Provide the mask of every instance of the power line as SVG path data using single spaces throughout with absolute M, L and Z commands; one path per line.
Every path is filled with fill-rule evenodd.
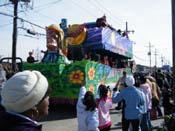
M 83 10 L 85 12 L 87 12 L 92 16 L 96 18 L 97 18 L 96 14 L 95 16 L 94 13 L 90 12 L 88 9 L 84 8 L 73 0 L 71 0 L 73 4 L 77 6 Z
M 46 18 L 50 20 L 53 20 L 54 22 L 58 22 L 58 21 L 49 16 L 46 15 L 39 12 L 39 11 L 32 8 L 31 8 L 30 12 L 31 11 L 40 15 L 40 16 L 44 16 L 42 17 Z M 31 21 L 28 16 L 27 12 L 28 10 L 24 11 L 22 11 L 28 19 L 29 20 Z M 51 3 L 53 3 L 58 2 L 58 0 L 54 2 Z M 61 0 L 59 0 L 60 3 Z M 21 5 L 22 5 L 22 4 L 21 3 Z M 32 28 L 33 28 L 33 27 L 32 26 Z
M 95 5 L 98 4 L 98 3 L 95 4 L 94 2 L 96 2 L 96 1 L 91 1 L 93 3 L 92 5 L 97 8 L 98 10 L 101 11 L 102 13 L 105 14 L 105 11 L 102 9 L 98 5 Z M 116 21 L 113 19 L 114 18 L 109 15 L 109 16 L 114 23 L 118 23 L 120 25 L 120 23 L 118 23 L 118 21 Z M 90 2 L 90 1 L 89 1 Z
M 8 3 L 0 5 L 0 7 L 6 6 L 11 4 L 12 3 Z
M 72 0 L 72 3 L 80 8 L 85 12 L 89 12 L 87 13 L 96 18 L 97 18 L 96 14 L 95 16 L 94 13 L 90 12 L 87 8 L 82 7 L 79 3 L 76 3 L 76 2 Z M 102 12 L 104 13 L 104 11 L 97 6 L 98 5 L 92 4 Z
M 13 3 L 12 2 L 10 3 L 5 6 L 4 6 L 6 10 L 10 12 L 11 13 L 14 11 L 10 9 L 7 7 L 12 7 L 13 9 Z M 8 1 L 10 0 L 6 0 L 6 2 Z
M 40 39 L 38 37 L 34 37 L 30 35 L 25 35 L 27 34 L 23 35 L 25 34 L 18 34 L 18 35 L 27 37 L 36 39 Z
M 99 8 L 100 7 L 95 4 L 94 3 L 94 1 L 91 1 L 92 4 L 93 2 L 93 4 L 92 5 L 97 8 L 98 8 L 99 12 L 100 11 L 104 14 L 105 13 L 104 10 L 103 10 L 100 8 Z M 90 2 L 90 0 L 88 1 Z
M 50 6 L 52 6 L 59 2 L 63 1 L 61 0 L 56 0 L 56 1 L 48 3 L 35 7 L 36 10 L 38 8 L 37 12 L 38 11 L 48 8 Z
M 101 4 L 98 0 L 96 0 L 92 2 L 95 2 L 99 5 L 101 5 L 96 7 L 100 9 L 99 7 L 103 7 L 101 8 L 104 9 L 107 13 L 108 11 L 109 16 L 113 21 L 118 23 L 119 25 L 123 25 L 119 23 L 120 20 L 121 23 L 125 23 L 118 18 L 112 16 L 114 16 L 108 9 L 103 6 L 103 4 Z M 95 4 L 94 3 L 94 5 L 95 5 Z M 116 19 L 117 19 L 117 20 L 116 21 Z
M 107 12 L 110 12 L 108 13 L 112 16 L 114 16 L 111 11 L 106 8 L 99 0 L 96 0 L 97 3 L 101 5 L 100 6 L 104 8 Z M 121 22 L 122 23 L 124 23 L 124 20 L 122 20 L 119 18 L 115 16 L 114 18 Z
M 144 59 L 143 59 L 133 54 L 133 56 L 139 60 L 144 61 L 146 60 Z
M 55 22 L 59 22 L 55 19 L 54 19 L 51 17 L 41 13 L 37 10 L 33 10 L 34 13 L 39 13 L 37 14 L 41 15 L 46 18 L 50 20 L 53 20 Z
M 57 22 L 57 20 L 56 20 L 51 17 L 50 17 L 38 12 L 38 11 L 33 10 L 34 12 L 39 14 L 40 15 L 44 16 L 44 17 L 49 19 L 50 20 L 54 20 L 52 21 Z M 31 21 L 28 16 L 26 12 L 27 11 L 22 11 L 25 15 L 28 20 L 26 21 Z M 53 4 L 62 0 L 58 0 L 54 2 L 49 3 L 52 4 Z M 31 25 L 34 30 L 34 28 L 31 23 Z M 22 8 L 22 4 L 20 4 L 21 6 Z M 7 9 L 9 10 L 8 7 Z M 8 5 L 7 3 L 6 5 Z M 10 2 L 10 4 L 11 4 L 11 3 Z M 5 5 L 5 4 L 4 3 L 4 5 Z M 11 17 L 11 16 L 10 15 L 10 17 Z M 22 19 L 22 21 L 23 21 L 23 20 Z M 6 27 L 6 24 L 5 25 Z M 8 25 L 8 24 L 7 23 L 7 25 Z M 3 26 L 3 25 L 2 24 L 2 26 Z M 0 27 L 1 27 L 1 26 L 0 25 Z
M 20 19 L 25 22 L 33 25 L 40 28 L 45 30 L 45 28 L 41 26 L 31 22 L 26 20 L 22 18 L 17 17 L 19 18 L 17 19 Z
M 0 24 L 0 28 L 2 28 L 13 24 L 13 22 L 9 23 L 1 25 Z
M 17 27 L 20 29 L 25 30 L 28 34 L 40 36 L 46 36 L 46 34 L 35 32 L 37 31 L 32 30 L 22 27 Z
M 23 36 L 33 38 L 37 38 L 30 35 L 22 34 L 18 34 L 19 36 Z
M 23 12 L 28 20 L 30 20 L 26 12 L 25 11 Z M 34 30 L 34 28 L 32 24 L 30 24 L 32 29 Z
M 45 30 L 45 28 L 41 26 L 31 22 L 19 17 L 16 18 L 19 19 L 25 22 L 33 25 L 37 27 Z M 1 15 L 8 16 L 14 18 L 15 16 L 1 12 L 0 13 Z

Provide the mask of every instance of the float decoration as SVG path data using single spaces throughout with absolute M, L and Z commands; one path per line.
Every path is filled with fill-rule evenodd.
M 79 45 L 83 43 L 86 37 L 87 30 L 86 29 L 84 25 L 75 24 L 73 25 L 68 28 L 66 41 L 68 45 Z
M 51 104 L 71 104 L 75 105 L 78 97 L 79 89 L 81 87 L 81 83 L 85 80 L 86 82 L 86 86 L 87 90 L 92 91 L 96 97 L 98 94 L 98 88 L 97 88 L 100 83 L 108 84 L 115 83 L 121 75 L 124 70 L 129 74 L 132 71 L 128 68 L 119 69 L 115 68 L 111 68 L 110 66 L 100 63 L 100 61 L 85 60 L 85 57 L 78 61 L 74 59 L 74 62 L 69 61 L 64 54 L 67 54 L 67 46 L 70 46 L 72 50 L 76 48 L 75 52 L 79 57 L 80 55 L 78 51 L 81 49 L 85 49 L 86 53 L 93 51 L 102 55 L 114 56 L 123 60 L 124 59 L 126 60 L 132 58 L 132 43 L 129 39 L 118 34 L 118 32 L 110 27 L 107 23 L 105 19 L 96 23 L 90 23 L 90 25 L 87 23 L 81 25 L 77 24 L 73 25 L 68 28 L 64 29 L 64 35 L 62 29 L 56 26 L 57 25 L 52 25 L 46 28 L 47 38 L 47 50 L 41 64 L 39 63 L 34 64 L 24 63 L 24 69 L 37 70 L 41 71 L 47 78 L 52 89 L 51 99 Z M 101 24 L 105 22 L 105 25 Z
M 44 56 L 42 60 L 43 63 L 47 63 L 51 62 L 52 63 L 56 63 L 58 60 L 59 55 L 59 51 L 61 47 L 61 45 L 63 38 L 64 35 L 62 29 L 58 27 L 55 25 L 51 25 L 48 27 L 46 27 L 46 37 L 47 45 L 46 43 L 47 51 L 46 50 Z

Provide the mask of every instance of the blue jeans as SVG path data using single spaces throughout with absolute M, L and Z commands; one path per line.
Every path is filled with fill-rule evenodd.
M 150 115 L 148 111 L 147 113 L 145 113 L 142 115 L 141 124 L 140 123 L 141 129 L 143 131 L 151 131 L 151 127 L 152 129 L 151 124 Z

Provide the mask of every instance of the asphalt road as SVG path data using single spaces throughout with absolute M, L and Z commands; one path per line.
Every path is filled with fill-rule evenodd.
M 43 131 L 77 131 L 77 123 L 76 112 L 76 108 L 71 106 L 63 105 L 57 105 L 59 106 L 50 108 L 50 112 L 48 116 L 41 120 L 40 122 L 43 126 Z M 112 120 L 113 125 L 112 123 L 111 131 L 122 131 L 121 128 L 121 111 L 118 111 L 113 108 L 113 109 L 110 110 L 110 112 Z M 163 119 L 159 119 L 157 120 L 151 121 L 152 125 L 155 127 L 161 124 L 161 123 Z M 115 107 L 115 106 L 116 105 L 112 106 Z

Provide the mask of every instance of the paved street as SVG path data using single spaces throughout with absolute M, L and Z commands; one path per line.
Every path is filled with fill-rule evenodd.
M 76 112 L 75 107 L 65 106 L 63 106 L 59 105 L 59 106 L 52 108 L 51 107 L 50 115 L 43 119 L 41 122 L 43 125 L 43 131 L 77 131 L 77 125 Z M 113 125 L 112 123 L 111 131 L 121 131 L 121 123 L 120 125 L 121 117 L 121 111 L 116 111 L 115 109 L 111 109 L 110 114 L 111 114 Z M 155 127 L 159 125 L 162 121 L 162 119 L 158 119 L 160 120 L 156 120 L 152 121 L 152 125 Z M 115 105 L 114 106 L 115 108 Z

